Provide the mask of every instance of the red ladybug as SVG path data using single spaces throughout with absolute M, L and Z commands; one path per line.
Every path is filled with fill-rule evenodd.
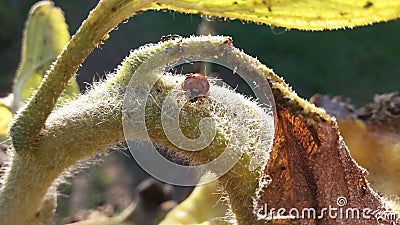
M 186 79 L 184 81 L 182 85 L 182 89 L 186 92 L 186 96 L 192 101 L 196 101 L 198 98 L 203 97 L 208 97 L 209 95 L 210 84 L 206 77 L 203 74 L 199 73 L 191 73 L 186 75 Z

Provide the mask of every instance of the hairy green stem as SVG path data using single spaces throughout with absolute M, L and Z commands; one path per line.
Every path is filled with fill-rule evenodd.
M 230 172 L 218 179 L 225 190 L 228 193 L 230 201 L 230 206 L 235 215 L 237 223 L 241 225 L 252 225 L 265 224 L 265 221 L 257 221 L 256 215 L 253 212 L 253 206 L 254 196 L 255 192 L 258 187 L 258 183 L 260 175 L 259 170 L 251 171 L 248 170 L 248 166 L 250 162 L 250 159 L 248 155 L 243 155 L 241 162 L 236 164 Z
M 49 116 L 45 128 L 37 139 L 30 154 L 16 154 L 10 170 L 6 176 L 5 184 L 0 193 L 0 224 L 38 224 L 43 223 L 45 219 L 39 220 L 41 214 L 47 191 L 66 169 L 74 165 L 80 160 L 92 156 L 98 152 L 104 151 L 107 147 L 124 140 L 122 121 L 122 112 L 124 101 L 124 95 L 131 78 L 137 83 L 146 82 L 153 75 L 152 70 L 167 65 L 183 57 L 200 56 L 210 56 L 214 58 L 226 56 L 239 67 L 255 67 L 253 71 L 258 71 L 259 64 L 249 64 L 251 58 L 233 47 L 230 37 L 193 37 L 188 39 L 172 40 L 154 45 L 149 45 L 133 52 L 123 63 L 115 74 L 109 75 L 108 79 L 96 85 L 85 94 L 59 108 Z M 243 157 L 233 169 L 222 178 L 222 183 L 231 198 L 233 212 L 242 224 L 251 224 L 255 217 L 251 212 L 251 198 L 258 183 L 257 179 L 258 175 L 258 170 L 249 171 L 249 165 L 253 155 L 257 153 L 268 154 L 268 149 L 264 149 L 259 146 L 258 140 L 253 138 L 265 134 L 265 128 L 260 125 L 258 118 L 263 117 L 264 111 L 256 104 L 233 92 L 221 87 L 217 87 L 210 97 L 194 104 L 190 103 L 184 105 L 182 112 L 182 119 L 181 130 L 187 137 L 195 137 L 198 133 L 198 123 L 202 116 L 212 116 L 216 122 L 217 131 L 214 142 L 204 150 L 194 152 L 181 150 L 171 143 L 165 135 L 161 125 L 160 106 L 168 93 L 175 88 L 179 88 L 185 77 L 171 76 L 165 76 L 155 84 L 152 91 L 146 107 L 146 120 L 148 133 L 154 143 L 159 146 L 163 146 L 187 159 L 193 164 L 203 164 L 222 154 L 233 135 L 237 138 L 237 149 L 244 149 L 245 153 Z M 140 78 L 136 75 L 132 77 L 141 65 L 148 74 Z M 179 99 L 185 93 L 177 91 L 172 93 Z M 225 119 L 227 115 L 235 115 L 234 122 Z M 237 188 L 238 184 L 242 184 L 247 188 Z M 21 215 L 21 211 L 30 213 Z M 252 73 L 255 79 L 257 75 Z
M 102 39 L 115 27 L 120 23 L 141 10 L 147 7 L 150 1 L 114 0 L 104 0 L 99 2 L 95 9 L 89 15 L 77 32 L 69 42 L 46 75 L 43 81 L 33 96 L 16 117 L 10 129 L 10 134 L 16 151 L 19 152 L 28 150 L 35 141 L 43 127 L 47 118 L 53 109 L 58 99 L 68 82 L 75 73 L 79 66 L 96 46 L 100 44 Z
M 6 179 L 7 184 L 2 191 L 0 201 L 1 208 L 0 215 L 0 224 L 40 224 L 49 219 L 54 212 L 56 193 L 47 191 L 59 174 L 48 165 L 40 165 L 33 158 L 27 159 L 29 158 L 22 159 L 15 155 L 11 169 L 12 173 Z M 48 193 L 48 196 L 44 197 Z
M 93 91 L 90 95 L 83 96 L 78 100 L 71 103 L 61 108 L 51 115 L 44 131 L 38 140 L 41 144 L 35 148 L 33 154 L 25 154 L 21 157 L 17 154 L 13 160 L 11 169 L 8 173 L 4 186 L 0 194 L 0 224 L 40 224 L 46 221 L 39 221 L 35 218 L 41 213 L 42 203 L 48 189 L 52 186 L 57 178 L 67 169 L 75 164 L 80 160 L 94 155 L 97 152 L 102 152 L 109 146 L 123 140 L 123 135 L 121 123 L 121 109 L 122 97 L 107 98 L 106 96 L 108 90 L 103 87 L 104 95 L 100 96 L 96 95 L 97 101 L 94 100 L 94 95 L 101 93 Z M 111 106 L 103 104 L 103 101 L 110 101 Z M 27 212 L 21 215 L 20 211 Z

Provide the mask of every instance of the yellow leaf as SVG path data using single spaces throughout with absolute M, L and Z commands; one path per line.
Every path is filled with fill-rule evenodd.
M 367 104 L 359 109 L 357 109 L 348 101 L 344 101 L 338 97 L 325 96 L 317 94 L 312 97 L 310 101 L 317 106 L 323 108 L 331 115 L 336 117 L 339 127 L 340 133 L 349 149 L 352 157 L 363 167 L 368 171 L 368 180 L 373 188 L 382 195 L 391 196 L 400 196 L 400 175 L 399 177 L 400 166 L 399 162 L 400 156 L 400 97 L 395 93 L 387 93 L 385 94 L 375 95 L 372 102 Z
M 195 188 L 189 197 L 168 213 L 164 219 L 159 225 L 185 225 L 189 224 L 194 225 L 194 224 L 201 225 L 226 224 L 223 218 L 227 209 L 227 207 L 221 199 L 221 194 L 217 190 L 217 183 L 216 181 L 203 185 L 196 186 Z
M 5 137 L 8 136 L 9 124 L 12 120 L 12 114 L 11 112 L 5 104 L 0 103 L 0 141 L 4 139 L 1 136 Z
M 23 36 L 23 43 L 21 61 L 16 77 L 13 89 L 14 97 L 13 110 L 18 109 L 20 102 L 30 97 L 33 91 L 38 87 L 42 80 L 44 73 L 49 69 L 51 64 L 61 52 L 63 48 L 69 40 L 70 38 L 67 25 L 64 18 L 63 13 L 60 9 L 54 6 L 52 2 L 48 1 L 40 1 L 34 5 L 31 9 L 29 17 L 27 20 L 25 30 Z M 66 88 L 66 94 L 69 95 L 79 93 L 79 89 L 74 79 L 71 83 L 70 87 Z
M 368 178 L 374 188 L 381 193 L 390 196 L 400 196 L 400 178 L 398 174 L 400 167 L 398 160 L 400 151 L 400 142 L 398 133 L 390 132 L 381 129 L 373 123 L 364 123 L 366 122 L 358 119 L 339 119 L 339 125 L 340 131 L 344 139 L 350 150 L 351 154 L 357 162 L 368 170 Z
M 293 28 L 305 30 L 315 30 L 334 29 L 366 25 L 376 22 L 392 20 L 400 17 L 400 1 L 396 0 L 349 0 L 345 1 L 341 0 L 302 0 L 300 1 L 292 0 L 198 0 L 164 0 L 152 5 L 152 8 L 174 10 L 185 13 L 199 13 L 207 15 L 245 20 L 276 26 L 288 28 Z

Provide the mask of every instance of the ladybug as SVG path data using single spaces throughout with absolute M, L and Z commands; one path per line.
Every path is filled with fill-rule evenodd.
M 190 101 L 195 101 L 200 98 L 203 97 L 208 97 L 209 95 L 210 84 L 206 77 L 203 74 L 199 73 L 189 73 L 191 74 L 186 74 L 186 78 L 182 84 L 182 89 L 186 92 L 186 96 L 188 97 Z

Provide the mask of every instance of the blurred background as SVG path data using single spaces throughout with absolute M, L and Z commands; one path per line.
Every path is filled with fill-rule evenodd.
M 398 91 L 400 87 L 400 41 L 400 20 L 352 29 L 317 32 L 310 32 L 293 30 L 287 31 L 281 28 L 274 28 L 236 20 L 232 21 L 225 21 L 215 18 L 207 18 L 215 33 L 232 36 L 236 47 L 244 49 L 246 53 L 256 57 L 285 79 L 296 91 L 301 96 L 307 98 L 318 92 L 350 97 L 357 106 L 372 100 L 373 95 L 378 93 Z M 79 70 L 77 79 L 82 89 L 86 82 L 90 83 L 107 73 L 113 70 L 130 51 L 145 43 L 158 42 L 162 35 L 173 34 L 187 36 L 208 30 L 200 25 L 203 19 L 197 15 L 185 15 L 175 12 L 149 11 L 131 18 L 128 23 L 120 25 L 117 30 L 110 33 L 110 38 L 90 55 Z M 35 0 L 1 0 L 0 8 L 0 94 L 5 95 L 10 89 L 13 77 L 19 63 L 21 37 L 24 24 L 30 6 L 36 2 Z M 91 9 L 96 5 L 97 1 L 93 0 L 80 1 L 76 0 L 55 0 L 55 5 L 61 7 L 65 14 L 71 35 L 74 34 Z
M 235 46 L 242 49 L 248 54 L 256 57 L 288 82 L 300 96 L 308 99 L 315 93 L 338 95 L 351 99 L 353 104 L 360 106 L 371 101 L 375 94 L 400 91 L 400 20 L 352 29 L 317 32 L 311 32 L 282 29 L 235 20 L 227 21 L 216 18 L 203 18 L 197 15 L 188 15 L 167 11 L 148 11 L 134 17 L 110 33 L 110 37 L 101 48 L 95 49 L 80 68 L 77 75 L 77 80 L 83 92 L 87 84 L 97 80 L 113 70 L 130 51 L 144 44 L 159 41 L 161 36 L 171 34 L 178 34 L 182 36 L 211 33 L 232 36 Z M 143 181 L 148 177 L 133 162 L 128 152 L 112 153 L 103 163 L 86 170 L 81 170 L 78 175 L 60 187 L 61 191 L 58 212 L 59 219 L 75 213 L 80 209 L 91 209 L 109 204 L 117 210 L 126 207 L 130 199 L 158 197 L 149 201 L 154 201 L 155 215 L 164 210 L 168 210 L 168 206 L 160 206 L 164 202 L 180 202 L 190 193 L 191 188 L 175 188 L 149 180 Z M 12 81 L 20 59 L 22 32 L 29 8 L 37 1 L 34 0 L 1 0 L 0 5 L 0 97 L 7 95 L 11 90 Z M 91 9 L 97 4 L 96 0 L 55 0 L 54 3 L 64 11 L 71 35 L 74 34 Z M 142 222 L 136 215 L 135 224 L 149 224 L 153 222 Z M 103 208 L 99 211 L 112 214 L 111 209 Z

